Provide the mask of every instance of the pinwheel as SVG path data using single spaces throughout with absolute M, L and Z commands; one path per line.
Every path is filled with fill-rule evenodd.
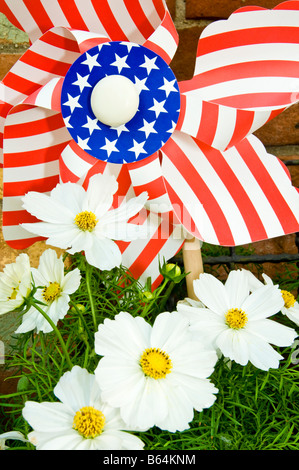
M 123 262 L 137 278 L 144 280 L 151 275 L 154 288 L 160 281 L 158 258 L 171 258 L 185 243 L 182 227 L 188 235 L 198 240 L 220 245 L 233 246 L 296 232 L 299 228 L 299 195 L 281 161 L 269 154 L 253 132 L 299 99 L 299 1 L 287 1 L 270 10 L 256 7 L 246 7 L 238 10 L 227 20 L 217 21 L 207 26 L 199 40 L 194 76 L 191 80 L 178 83 L 170 67 L 178 44 L 178 35 L 164 1 L 144 0 L 127 1 L 109 0 L 0 0 L 0 9 L 14 25 L 28 33 L 31 45 L 1 82 L 1 114 L 3 125 L 3 233 L 8 245 L 21 250 L 40 239 L 21 228 L 20 222 L 35 222 L 35 218 L 22 208 L 22 195 L 31 190 L 47 193 L 59 182 L 78 182 L 86 186 L 93 173 L 111 173 L 117 176 L 119 188 L 114 205 L 145 190 L 150 194 L 146 208 L 134 222 L 149 225 L 148 239 L 119 244 L 123 255 Z

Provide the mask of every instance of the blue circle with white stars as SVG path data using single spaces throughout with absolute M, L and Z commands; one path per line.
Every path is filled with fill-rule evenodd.
M 79 146 L 89 154 L 100 160 L 120 164 L 139 161 L 152 155 L 164 145 L 171 136 L 178 121 L 180 109 L 180 95 L 177 81 L 172 71 L 166 62 L 158 55 L 146 47 L 134 43 L 114 41 L 105 43 L 90 49 L 80 56 L 72 65 L 68 71 L 63 83 L 61 98 L 62 115 L 69 133 Z M 134 83 L 139 93 L 139 106 L 135 115 L 129 122 L 116 128 L 111 127 L 99 121 L 95 116 L 92 110 L 90 101 L 93 88 L 106 75 L 124 75 Z

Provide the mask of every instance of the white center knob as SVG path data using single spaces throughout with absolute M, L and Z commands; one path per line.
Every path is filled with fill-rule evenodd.
M 133 82 L 125 76 L 119 75 L 110 75 L 100 80 L 93 89 L 91 96 L 91 107 L 93 112 L 97 119 L 103 123 L 112 127 L 117 127 L 130 121 L 137 112 L 139 104 L 139 94 Z

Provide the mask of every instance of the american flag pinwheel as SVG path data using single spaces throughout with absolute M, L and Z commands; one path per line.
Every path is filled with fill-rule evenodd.
M 299 1 L 287 1 L 270 10 L 253 6 L 239 9 L 226 20 L 216 21 L 207 26 L 199 40 L 194 75 L 191 80 L 178 83 L 169 65 L 178 47 L 178 35 L 164 0 L 0 0 L 0 9 L 14 25 L 28 33 L 31 45 L 3 79 L 1 85 L 1 122 L 3 137 L 3 233 L 6 241 L 12 248 L 23 249 L 40 239 L 23 229 L 20 224 L 37 220 L 22 208 L 22 196 L 29 191 L 48 193 L 60 182 L 78 182 L 86 186 L 94 173 L 113 173 L 120 184 L 115 205 L 146 190 L 150 196 L 146 208 L 132 223 L 146 223 L 149 228 L 149 238 L 130 242 L 119 242 L 125 266 L 141 280 L 151 275 L 154 288 L 160 281 L 158 257 L 169 259 L 184 245 L 182 228 L 200 240 L 217 245 L 234 246 L 296 232 L 299 228 L 299 193 L 292 185 L 288 171 L 279 159 L 269 154 L 253 133 L 268 121 L 299 100 Z M 115 121 L 100 114 L 108 95 L 102 85 L 109 80 L 112 97 L 117 94 L 119 76 L 132 106 L 131 115 Z M 111 77 L 116 80 L 113 90 Z

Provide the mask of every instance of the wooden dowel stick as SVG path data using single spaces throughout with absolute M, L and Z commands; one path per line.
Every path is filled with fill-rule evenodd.
M 201 250 L 201 245 L 199 240 L 195 238 L 186 239 L 186 240 L 183 246 L 183 259 L 185 271 L 186 273 L 190 273 L 186 277 L 187 293 L 188 297 L 195 300 L 198 300 L 194 292 L 193 285 L 193 281 L 198 278 L 200 274 L 204 272 L 203 268 L 203 264 Z

